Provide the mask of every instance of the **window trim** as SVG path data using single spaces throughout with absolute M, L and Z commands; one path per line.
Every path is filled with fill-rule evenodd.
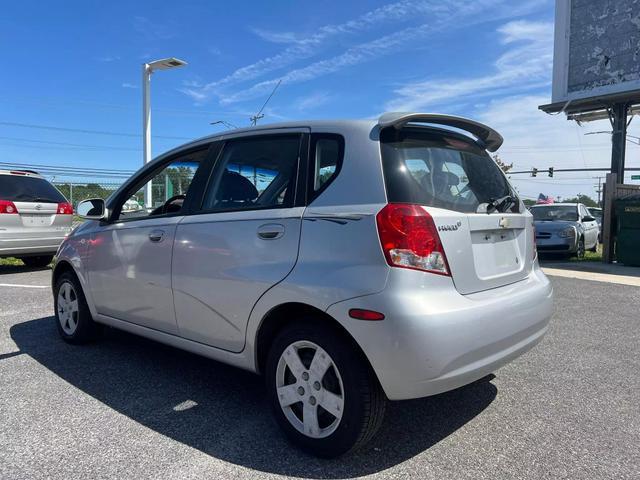
M 256 211 L 291 208 L 298 206 L 298 197 L 300 189 L 300 172 L 305 159 L 305 148 L 308 143 L 308 133 L 297 131 L 265 133 L 257 133 L 253 135 L 244 135 L 226 139 L 222 142 L 210 169 L 207 180 L 204 184 L 198 201 L 193 202 L 191 214 L 194 215 L 233 212 Z M 219 170 L 225 150 L 229 144 L 243 141 L 261 139 L 279 137 L 293 137 L 298 136 L 298 156 L 294 171 L 294 192 L 291 204 L 260 206 L 254 206 L 250 208 L 231 208 L 227 209 L 213 208 L 207 209 L 203 208 L 205 199 L 209 189 L 215 177 Z
M 309 205 L 323 193 L 333 182 L 339 175 L 342 168 L 345 150 L 345 141 L 344 136 L 334 133 L 312 133 L 311 136 L 308 157 L 308 163 L 306 187 L 307 189 L 307 205 Z M 317 144 L 319 140 L 337 140 L 338 144 L 338 157 L 335 171 L 328 181 L 321 186 L 318 190 L 315 190 L 315 182 L 316 160 Z
M 200 195 L 200 184 L 199 179 L 203 174 L 207 174 L 211 167 L 211 156 L 215 152 L 218 142 L 213 141 L 208 143 L 198 145 L 181 150 L 172 154 L 162 161 L 152 167 L 142 169 L 138 172 L 127 182 L 126 186 L 110 203 L 115 206 L 110 209 L 108 220 L 100 223 L 110 224 L 117 223 L 127 223 L 137 221 L 142 221 L 161 218 L 169 218 L 177 216 L 183 216 L 192 214 L 193 200 Z M 158 215 L 127 218 L 128 219 L 119 218 L 122 212 L 122 208 L 127 199 L 130 198 L 129 192 L 136 192 L 151 179 L 173 162 L 182 157 L 200 151 L 205 151 L 204 156 L 193 178 L 182 208 L 179 212 Z

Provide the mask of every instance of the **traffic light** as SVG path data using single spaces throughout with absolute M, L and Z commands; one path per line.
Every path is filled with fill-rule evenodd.
M 538 172 L 538 169 L 536 168 L 532 168 L 531 175 L 532 177 L 536 177 Z
M 548 170 L 548 175 L 549 177 L 553 177 L 554 171 L 554 167 L 550 167 Z

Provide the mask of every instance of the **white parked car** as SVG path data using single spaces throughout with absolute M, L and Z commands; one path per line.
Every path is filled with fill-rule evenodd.
M 325 457 L 340 455 L 366 443 L 381 424 L 387 401 L 425 397 L 460 387 L 488 375 L 533 347 L 545 334 L 552 311 L 552 287 L 537 264 L 532 217 L 487 152 L 497 150 L 503 138 L 491 128 L 468 119 L 434 114 L 385 114 L 377 121 L 310 121 L 253 127 L 200 139 L 161 156 L 133 176 L 106 202 L 99 199 L 79 203 L 78 213 L 88 219 L 61 246 L 52 278 L 56 319 L 61 337 L 72 344 L 94 340 L 103 323 L 264 375 L 275 417 L 287 436 L 304 449 Z M 152 181 L 155 209 L 128 213 L 122 207 Z
M 61 193 L 49 182 L 35 172 L 13 170 L 15 171 L 0 170 L 0 257 L 18 257 L 29 267 L 42 267 L 49 264 L 62 241 L 71 232 L 73 216 L 73 208 Z

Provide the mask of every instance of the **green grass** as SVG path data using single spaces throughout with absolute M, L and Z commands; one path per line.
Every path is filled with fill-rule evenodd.
M 571 256 L 570 261 L 575 262 L 602 262 L 602 245 L 598 245 L 597 252 L 586 251 L 583 259 L 579 260 L 575 257 Z
M 7 257 L 9 258 L 0 258 L 0 266 L 20 266 L 24 265 L 22 261 L 16 258 L 12 257 Z

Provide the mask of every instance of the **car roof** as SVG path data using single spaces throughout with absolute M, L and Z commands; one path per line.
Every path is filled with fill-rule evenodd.
M 233 136 L 253 132 L 257 133 L 281 129 L 308 128 L 313 132 L 350 130 L 359 129 L 366 131 L 370 131 L 377 126 L 381 128 L 393 127 L 400 128 L 406 125 L 429 124 L 427 125 L 417 125 L 432 129 L 436 126 L 445 126 L 445 130 L 457 134 L 456 130 L 462 130 L 470 140 L 482 140 L 482 145 L 490 151 L 495 151 L 502 143 L 502 137 L 494 130 L 487 126 L 466 118 L 432 113 L 387 112 L 383 114 L 377 119 L 369 119 L 301 120 L 263 124 L 241 128 L 232 129 L 197 138 L 179 147 L 179 149 L 211 141 L 220 140 Z
M 28 170 L 12 169 L 14 170 L 0 170 L 0 175 L 23 176 L 40 178 L 44 178 L 41 175 L 34 171 Z

